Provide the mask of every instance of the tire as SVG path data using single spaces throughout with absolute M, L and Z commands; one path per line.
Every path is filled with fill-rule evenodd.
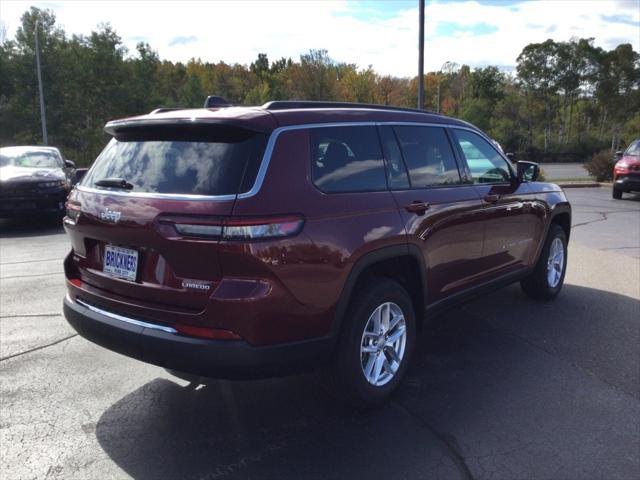
M 562 227 L 556 224 L 552 224 L 550 228 L 538 261 L 531 274 L 520 282 L 521 287 L 525 294 L 534 299 L 547 300 L 552 300 L 557 296 L 561 289 L 565 278 L 567 262 L 567 239 L 566 234 Z M 562 258 L 558 257 L 560 245 L 562 248 Z
M 321 373 L 323 384 L 331 395 L 348 404 L 360 408 L 371 408 L 381 405 L 398 386 L 405 373 L 415 348 L 416 326 L 415 314 L 412 300 L 406 290 L 397 282 L 383 278 L 373 278 L 355 293 L 346 312 L 337 349 L 331 361 Z M 397 324 L 386 332 L 389 337 L 399 334 L 402 320 L 398 320 L 400 314 L 404 319 L 405 333 L 391 346 L 384 344 L 385 334 L 377 337 L 371 334 L 376 324 L 376 315 L 378 311 L 381 315 L 383 329 L 388 312 Z M 364 369 L 372 366 L 368 380 Z M 391 348 L 395 353 L 395 360 L 391 353 Z M 380 368 L 376 370 L 378 362 L 380 358 Z M 363 348 L 372 352 L 362 352 Z
M 621 199 L 623 195 L 623 191 L 614 187 L 612 190 L 612 198 L 615 199 Z

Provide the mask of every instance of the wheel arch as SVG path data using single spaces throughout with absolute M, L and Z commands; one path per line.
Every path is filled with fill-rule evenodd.
M 562 209 L 558 211 L 555 211 L 550 220 L 550 224 L 557 224 L 562 227 L 565 232 L 568 241 L 570 236 L 571 228 L 571 213 L 570 209 Z
M 340 297 L 337 303 L 331 328 L 332 334 L 338 334 L 342 326 L 343 320 L 350 301 L 360 285 L 364 284 L 368 279 L 379 276 L 398 281 L 408 292 L 412 299 L 414 306 L 418 328 L 421 328 L 424 315 L 426 292 L 426 270 L 423 255 L 419 248 L 414 245 L 406 244 L 381 248 L 367 253 L 360 257 L 353 265 L 344 284 Z
M 538 261 L 552 224 L 558 224 L 565 232 L 568 243 L 571 229 L 571 205 L 566 201 L 555 206 L 549 215 L 549 219 L 546 224 L 544 229 L 544 233 L 541 237 L 537 247 L 533 264 L 536 265 Z

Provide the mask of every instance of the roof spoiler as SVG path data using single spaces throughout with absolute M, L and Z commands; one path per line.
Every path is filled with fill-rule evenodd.
M 124 119 L 108 121 L 103 130 L 108 134 L 115 137 L 126 132 L 141 131 L 148 129 L 166 129 L 170 130 L 183 129 L 196 129 L 209 126 L 232 127 L 260 133 L 270 133 L 273 129 L 262 129 L 241 120 L 228 118 L 206 118 L 194 119 L 190 117 L 166 118 L 155 118 L 151 117 L 126 118 Z

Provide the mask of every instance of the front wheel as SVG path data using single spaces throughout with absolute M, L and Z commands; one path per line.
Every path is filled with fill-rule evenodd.
M 416 325 L 414 308 L 410 297 L 405 289 L 395 281 L 387 279 L 373 279 L 356 293 L 347 311 L 337 351 L 327 368 L 322 372 L 324 383 L 330 393 L 349 404 L 359 407 L 371 407 L 381 404 L 396 388 L 404 375 L 415 346 Z
M 613 187 L 612 192 L 612 198 L 615 199 L 621 199 L 623 195 L 623 191 L 615 187 Z
M 532 274 L 520 282 L 523 291 L 532 298 L 537 299 L 550 300 L 556 297 L 562 288 L 566 271 L 567 259 L 567 239 L 566 234 L 563 228 L 556 224 L 552 224 L 550 228 L 541 253 L 537 263 Z

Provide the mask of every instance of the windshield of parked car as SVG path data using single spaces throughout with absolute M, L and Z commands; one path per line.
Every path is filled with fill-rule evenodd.
M 640 156 L 640 140 L 635 140 L 637 141 L 632 142 L 625 152 L 625 155 L 630 156 Z
M 57 168 L 62 166 L 59 156 L 54 151 L 38 150 L 13 150 L 8 148 L 0 151 L 0 167 L 11 166 L 37 168 Z

